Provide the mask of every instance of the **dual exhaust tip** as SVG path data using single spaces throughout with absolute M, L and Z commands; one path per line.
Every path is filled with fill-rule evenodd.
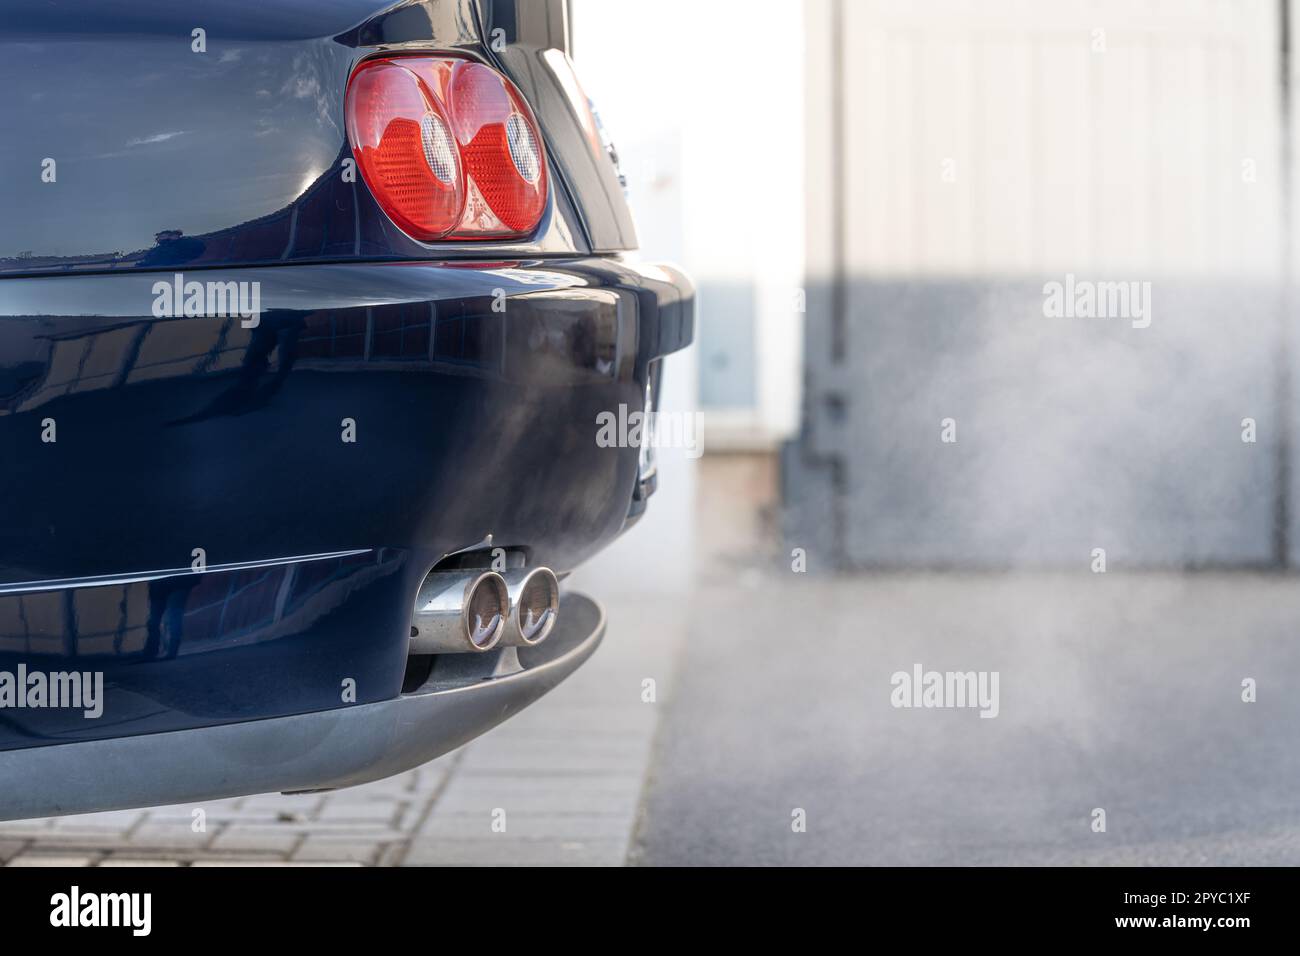
M 418 654 L 484 652 L 499 646 L 533 646 L 541 643 L 551 632 L 558 616 L 559 596 L 558 579 L 548 567 L 501 572 L 476 570 L 433 572 L 427 575 L 418 593 L 411 628 L 411 651 Z

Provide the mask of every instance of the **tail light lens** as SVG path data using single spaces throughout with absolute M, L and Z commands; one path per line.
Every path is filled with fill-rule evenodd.
M 386 214 L 402 229 L 417 239 L 434 240 L 448 235 L 460 222 L 465 208 L 466 181 L 459 151 L 455 146 L 447 111 L 414 73 L 390 61 L 371 61 L 354 75 L 348 91 L 348 127 L 352 148 L 365 182 Z
M 386 214 L 410 236 L 423 241 L 526 237 L 536 228 L 546 208 L 548 183 L 545 154 L 534 116 L 515 86 L 504 76 L 484 65 L 450 57 L 404 56 L 369 60 L 356 69 L 347 88 L 346 113 L 349 139 L 364 181 Z

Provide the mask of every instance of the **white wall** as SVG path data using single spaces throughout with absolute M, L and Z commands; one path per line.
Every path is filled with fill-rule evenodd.
M 808 0 L 808 288 L 822 292 L 839 255 L 843 282 L 809 308 L 811 409 L 841 409 L 814 415 L 798 461 L 808 480 L 789 482 L 786 500 L 855 566 L 1085 567 L 1094 548 L 1105 549 L 1112 567 L 1259 566 L 1279 559 L 1280 496 L 1300 494 L 1293 461 L 1290 489 L 1279 484 L 1300 440 L 1293 409 L 1298 362 L 1282 345 L 1295 321 L 1276 281 L 1283 263 L 1279 6 L 1275 0 Z M 1149 284 L 1145 322 L 1052 316 L 1043 287 L 1069 273 L 1086 280 Z M 939 426 L 955 422 L 960 438 L 945 444 Z M 1300 526 L 1290 508 L 1293 561 Z M 819 513 L 811 507 L 834 497 L 839 507 Z M 1243 441 L 1247 418 L 1259 432 Z
M 682 128 L 679 118 L 660 96 L 652 95 L 645 77 L 657 67 L 643 41 L 654 42 L 653 28 L 628 30 L 628 4 L 579 0 L 573 4 L 571 28 L 577 74 L 619 152 L 638 229 L 641 258 L 691 266 L 685 223 Z M 690 589 L 693 578 L 695 486 L 695 462 L 676 449 L 658 450 L 659 486 L 642 521 L 572 577 L 572 585 L 600 597 L 634 594 L 679 593 Z M 661 408 L 668 411 L 694 411 L 697 406 L 697 354 L 694 346 L 666 358 Z
M 576 67 L 620 153 L 645 256 L 679 261 L 702 285 L 717 279 L 755 285 L 756 402 L 753 407 L 711 412 L 710 445 L 745 439 L 769 444 L 797 429 L 801 381 L 802 315 L 796 311 L 796 293 L 803 280 L 803 18 L 801 4 L 778 0 L 574 0 L 572 26 Z M 663 221 L 664 196 L 675 189 L 680 197 L 680 217 L 674 224 Z M 701 326 L 708 324 L 707 301 L 699 316 Z
M 846 266 L 854 273 L 881 275 L 997 275 L 1122 270 L 1131 275 L 1267 276 L 1279 265 L 1277 2 L 1273 0 L 1056 0 L 923 0 L 849 0 L 843 3 L 845 134 L 848 157 Z

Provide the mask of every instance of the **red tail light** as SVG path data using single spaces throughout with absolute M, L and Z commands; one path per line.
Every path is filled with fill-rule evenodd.
M 386 214 L 412 237 L 426 241 L 453 239 L 523 238 L 535 230 L 546 208 L 548 186 L 545 154 L 534 117 L 517 89 L 504 76 L 481 64 L 449 57 L 405 56 L 366 61 L 355 71 L 348 86 L 346 112 L 349 141 L 365 182 Z
M 460 222 L 465 208 L 466 184 L 459 151 L 455 147 L 447 112 L 414 73 L 390 61 L 378 60 L 369 62 L 353 76 L 348 92 L 347 108 L 349 139 L 365 182 L 387 215 L 402 229 L 417 239 L 430 240 L 446 237 Z

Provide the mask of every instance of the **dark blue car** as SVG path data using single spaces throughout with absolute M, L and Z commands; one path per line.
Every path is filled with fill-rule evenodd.
M 546 692 L 591 654 L 605 629 L 602 608 L 559 582 L 641 516 L 656 479 L 638 441 L 597 442 L 599 419 L 654 409 L 663 356 L 688 344 L 693 332 L 693 288 L 679 271 L 634 261 L 636 239 L 614 154 L 567 59 L 563 0 L 36 0 L 0 8 L 0 450 L 0 819 L 358 784 L 418 765 L 484 732 Z

